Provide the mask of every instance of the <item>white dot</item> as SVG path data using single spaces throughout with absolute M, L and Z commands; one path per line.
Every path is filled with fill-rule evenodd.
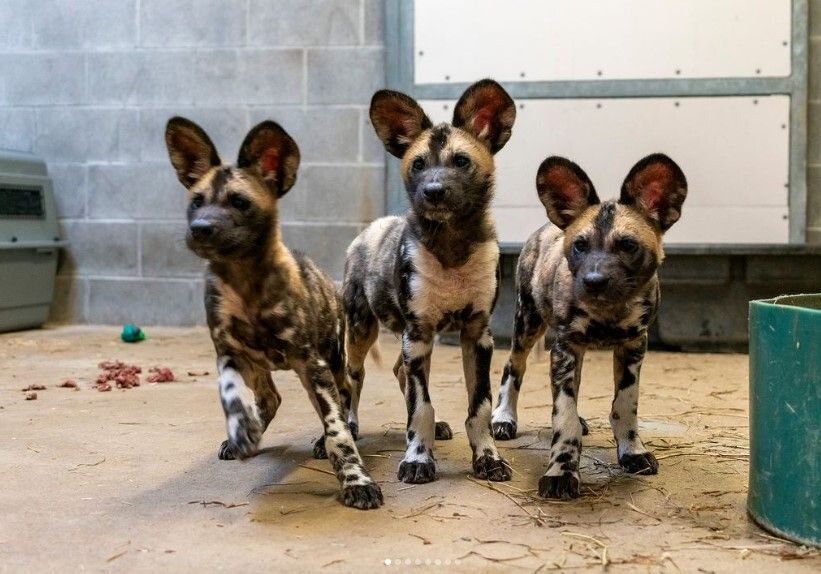
M 435 559 L 434 563 L 435 563 L 436 566 L 440 566 L 442 562 L 441 563 L 441 559 Z
M 449 566 L 451 562 L 450 559 L 446 559 L 444 563 L 447 567 L 448 564 Z
M 461 560 L 459 559 L 455 559 L 454 562 L 455 565 L 459 565 L 461 564 Z
M 385 559 L 384 561 L 384 565 L 389 566 L 393 563 L 392 562 L 391 559 Z
M 406 564 L 404 565 L 409 565 L 411 564 L 411 560 L 408 558 L 409 559 L 405 559 L 404 563 Z
M 427 565 L 431 565 L 432 561 L 429 557 L 428 559 L 425 560 L 425 564 Z
M 415 561 L 416 566 L 417 565 L 421 565 L 422 562 L 421 559 L 417 558 Z

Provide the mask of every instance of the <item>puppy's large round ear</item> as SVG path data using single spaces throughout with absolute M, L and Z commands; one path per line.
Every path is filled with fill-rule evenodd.
M 590 206 L 600 203 L 598 196 L 592 183 L 586 173 L 575 163 L 562 157 L 552 156 L 544 160 L 537 171 L 536 184 L 539 199 L 545 207 L 547 215 L 551 222 L 561 229 L 565 229 L 575 219 Z
M 512 130 L 516 115 L 516 107 L 513 100 L 500 84 L 489 78 L 475 83 L 465 91 L 455 106 L 452 124 L 456 127 L 466 130 L 487 145 L 493 155 L 502 149 L 511 136 Z
M 423 110 L 414 99 L 400 92 L 389 90 L 380 90 L 374 94 L 370 107 L 370 118 L 377 135 L 383 143 L 387 151 L 396 157 L 401 158 L 411 143 L 425 130 L 432 127 L 432 123 Z
M 662 232 L 670 228 L 680 217 L 683 203 L 687 194 L 687 181 L 681 168 L 669 157 L 660 153 L 655 153 L 644 158 L 635 164 L 626 177 L 622 185 L 619 203 L 634 206 L 650 220 L 658 225 Z
M 170 160 L 180 181 L 188 189 L 213 167 L 220 165 L 220 159 L 213 143 L 205 131 L 192 121 L 181 117 L 174 117 L 167 122 L 165 138 Z
M 247 135 L 241 146 L 237 162 L 238 167 L 249 170 L 257 174 L 266 184 L 273 193 L 281 198 L 295 184 L 300 160 L 300 151 L 295 141 L 280 125 L 273 121 L 267 120 L 254 127 Z

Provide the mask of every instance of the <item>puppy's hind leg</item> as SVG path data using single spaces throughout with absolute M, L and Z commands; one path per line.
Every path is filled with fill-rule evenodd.
M 347 415 L 347 420 L 354 438 L 358 437 L 359 428 L 358 409 L 364 383 L 365 371 L 364 363 L 368 353 L 378 337 L 379 327 L 378 320 L 368 304 L 363 287 L 354 281 L 346 285 L 343 298 L 346 318 L 345 344 L 346 366 L 350 392 L 350 405 Z
M 453 433 L 449 424 L 444 421 L 435 421 L 435 440 L 451 440 L 453 437 Z M 393 371 L 399 383 L 401 391 L 404 396 L 405 390 L 406 378 L 401 351 L 394 366 Z M 425 369 L 426 377 L 429 381 L 431 360 L 429 355 L 425 362 Z
M 238 458 L 247 458 L 255 454 L 261 436 L 275 415 L 281 402 L 281 398 L 274 384 L 269 371 L 259 366 L 247 366 L 226 355 L 218 357 L 219 389 L 221 401 L 225 414 L 228 439 L 222 443 L 217 456 L 223 460 L 232 460 Z
M 336 383 L 326 361 L 318 357 L 312 356 L 303 364 L 295 366 L 297 373 L 320 417 L 324 428 L 325 450 L 342 488 L 341 497 L 343 503 L 347 506 L 363 509 L 378 508 L 383 502 L 383 497 L 380 487 L 371 477 L 365 468 L 348 425 L 344 420 Z
M 497 405 L 492 414 L 492 428 L 494 437 L 498 440 L 510 440 L 515 438 L 517 434 L 517 402 L 527 365 L 527 359 L 534 345 L 544 337 L 546 326 L 536 307 L 532 297 L 528 291 L 518 294 L 514 318 L 514 329 L 511 345 L 511 353 L 503 372 Z

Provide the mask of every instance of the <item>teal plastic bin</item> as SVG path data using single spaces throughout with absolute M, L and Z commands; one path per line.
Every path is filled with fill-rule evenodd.
M 821 546 L 821 294 L 784 296 L 750 303 L 749 329 L 750 393 L 750 455 L 748 512 L 759 525 L 780 536 L 808 545 Z

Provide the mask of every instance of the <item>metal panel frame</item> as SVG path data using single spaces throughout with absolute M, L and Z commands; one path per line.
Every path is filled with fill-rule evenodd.
M 806 198 L 808 35 L 808 0 L 792 0 L 791 35 L 791 75 L 787 77 L 639 80 L 599 80 L 531 82 L 505 82 L 505 87 L 515 99 L 683 97 L 700 96 L 725 96 L 790 95 L 789 243 L 800 244 L 806 243 Z M 424 84 L 416 85 L 414 81 L 414 4 L 413 0 L 386 0 L 385 12 L 386 72 L 388 87 L 405 92 L 417 99 L 443 99 L 456 100 L 469 85 L 462 83 Z M 396 213 L 407 208 L 407 201 L 398 170 L 398 162 L 389 160 L 387 164 L 387 205 L 389 212 Z

